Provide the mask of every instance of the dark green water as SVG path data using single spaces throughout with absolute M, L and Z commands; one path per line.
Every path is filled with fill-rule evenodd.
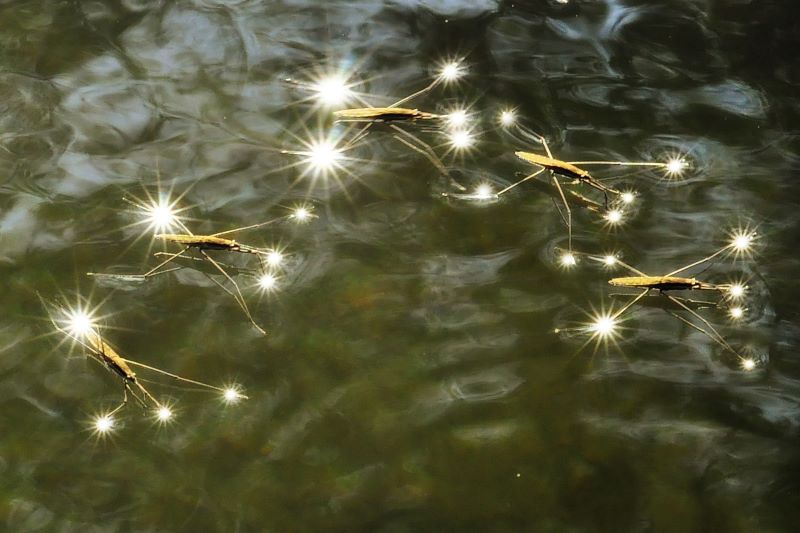
M 798 22 L 791 1 L 464 1 L 128 1 L 0 1 L 0 274 L 3 280 L 0 348 L 0 530 L 15 531 L 793 531 L 800 517 L 798 265 Z M 465 55 L 469 74 L 456 86 L 437 89 L 412 104 L 438 113 L 465 104 L 475 113 L 476 150 L 445 160 L 452 174 L 470 187 L 485 181 L 502 188 L 527 168 L 512 152 L 541 149 L 499 131 L 494 122 L 497 110 L 515 105 L 522 124 L 547 136 L 555 153 L 567 159 L 651 160 L 680 151 L 694 166 L 683 180 L 667 183 L 654 171 L 615 181 L 638 189 L 637 209 L 621 228 L 609 232 L 591 213 L 575 209 L 574 248 L 596 253 L 614 250 L 645 272 L 663 273 L 715 251 L 736 226 L 757 227 L 759 238 L 752 260 L 720 262 L 702 275 L 718 283 L 736 276 L 749 279 L 745 319 L 734 324 L 717 310 L 703 312 L 730 342 L 758 359 L 751 373 L 712 341 L 658 308 L 635 306 L 615 347 L 580 350 L 587 337 L 553 333 L 586 320 L 585 312 L 612 306 L 609 273 L 585 260 L 569 271 L 559 268 L 555 249 L 566 245 L 566 231 L 550 197 L 524 184 L 495 203 L 442 198 L 453 186 L 423 157 L 393 139 L 391 130 L 376 128 L 350 155 L 338 180 L 305 177 L 297 157 L 278 153 L 331 129 L 329 113 L 313 110 L 308 92 L 280 81 L 329 67 L 353 69 L 370 103 L 383 106 L 426 85 L 435 62 L 452 55 Z M 240 277 L 255 316 L 271 333 L 262 338 L 200 266 L 138 284 L 91 280 L 85 271 L 141 272 L 154 262 L 124 196 L 142 196 L 159 184 L 179 196 L 192 231 L 209 233 L 283 216 L 300 201 L 313 204 L 318 217 L 306 225 L 278 224 L 236 237 L 253 246 L 284 245 L 288 259 L 278 292 L 262 298 Z M 117 377 L 59 343 L 35 293 L 46 299 L 89 297 L 106 317 L 104 334 L 126 357 L 216 385 L 237 381 L 250 400 L 226 407 L 216 394 L 186 390 L 143 370 L 156 397 L 175 402 L 175 422 L 161 428 L 132 404 L 120 413 L 110 438 L 98 441 L 90 432 L 92 415 L 116 405 L 122 392 Z M 426 142 L 443 145 L 436 133 L 421 132 Z

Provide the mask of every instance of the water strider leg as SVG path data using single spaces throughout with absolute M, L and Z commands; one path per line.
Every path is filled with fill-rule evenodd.
M 693 267 L 701 264 L 711 260 L 715 258 L 727 250 L 731 247 L 731 245 L 727 245 L 714 253 L 704 258 L 697 261 L 691 263 L 685 266 L 671 272 L 665 275 L 665 277 L 675 275 L 680 273 Z
M 225 389 L 205 383 L 180 376 L 145 364 L 130 360 L 125 359 L 126 363 L 165 375 L 176 380 L 200 386 L 221 392 L 225 392 Z
M 648 294 L 649 290 L 645 289 L 644 290 L 624 306 L 611 317 L 613 321 L 620 316 L 641 299 Z
M 234 296 L 234 298 L 240 306 L 248 318 L 256 329 L 263 334 L 266 335 L 266 331 L 257 324 L 253 318 L 246 303 L 238 285 L 234 279 L 223 269 L 221 265 L 211 257 L 204 251 L 200 249 L 200 253 L 210 261 L 224 276 L 235 288 L 237 296 Z
M 707 331 L 692 323 L 683 317 L 670 313 L 672 314 L 699 331 L 703 333 L 729 351 L 741 359 L 741 355 L 732 348 L 712 325 L 709 321 L 690 308 L 679 300 L 671 296 L 666 295 L 669 299 L 691 314 L 693 316 L 705 324 L 709 331 Z
M 442 77 L 437 76 L 429 85 L 422 89 L 408 96 L 403 98 L 386 107 L 391 108 L 397 107 L 402 104 L 431 90 L 437 86 L 442 82 Z
M 466 187 L 454 180 L 440 159 L 436 155 L 432 148 L 426 143 L 416 137 L 398 126 L 390 123 L 389 127 L 397 131 L 404 136 L 412 140 L 413 142 L 398 135 L 393 135 L 394 138 L 427 158 L 442 174 L 450 177 L 453 184 L 461 191 L 465 191 Z
M 374 122 L 369 122 L 361 128 L 355 136 L 346 144 L 342 150 L 348 150 L 367 135 L 369 128 L 371 128 Z
M 543 167 L 532 174 L 531 174 L 524 177 L 518 181 L 508 186 L 494 195 L 497 197 L 512 189 L 526 181 L 527 181 L 536 177 L 547 169 Z
M 551 176 L 554 183 L 559 193 L 565 208 L 567 215 L 568 239 L 568 245 L 569 253 L 572 253 L 572 233 L 571 214 L 571 210 L 565 196 L 560 184 L 555 174 L 551 170 Z

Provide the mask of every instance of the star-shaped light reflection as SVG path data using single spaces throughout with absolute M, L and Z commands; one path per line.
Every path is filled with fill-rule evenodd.
M 339 75 L 332 75 L 320 79 L 311 86 L 315 92 L 317 100 L 321 103 L 327 106 L 338 106 L 343 104 L 353 97 L 353 93 L 345 79 Z

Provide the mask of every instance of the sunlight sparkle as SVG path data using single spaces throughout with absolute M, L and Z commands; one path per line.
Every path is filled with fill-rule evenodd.
M 450 126 L 455 127 L 461 127 L 467 124 L 467 112 L 461 108 L 457 110 L 453 111 L 447 115 L 447 119 Z
M 570 267 L 576 265 L 577 261 L 575 257 L 572 253 L 566 253 L 560 257 L 560 263 L 565 267 Z
M 512 110 L 504 110 L 500 112 L 499 119 L 500 124 L 504 127 L 508 127 L 513 126 L 516 121 L 516 113 Z
M 272 267 L 277 267 L 281 265 L 284 259 L 284 255 L 280 251 L 276 250 L 272 250 L 267 254 L 266 259 L 267 264 Z
M 346 81 L 339 76 L 334 75 L 320 80 L 312 86 L 315 91 L 320 102 L 326 105 L 333 106 L 343 104 L 352 96 L 352 92 L 346 83 Z
M 743 370 L 748 371 L 754 370 L 756 366 L 756 362 L 754 359 L 750 358 L 746 358 L 741 360 L 740 365 Z
M 458 130 L 450 133 L 450 142 L 453 147 L 458 150 L 470 148 L 469 147 L 473 144 L 474 140 L 471 134 L 466 130 Z
M 673 158 L 668 160 L 665 166 L 668 176 L 679 176 L 685 169 L 687 165 L 685 160 L 680 158 Z
M 177 223 L 177 219 L 175 211 L 172 206 L 162 200 L 158 204 L 154 203 L 145 208 L 150 226 L 153 229 L 158 232 L 162 232 L 172 227 Z
M 165 423 L 172 419 L 173 415 L 172 410 L 168 406 L 162 405 L 157 409 L 156 413 L 156 417 L 159 422 Z
M 611 336 L 616 328 L 617 322 L 613 316 L 609 315 L 601 315 L 595 319 L 590 328 L 594 335 L 602 339 Z
M 108 433 L 113 430 L 115 423 L 113 416 L 107 414 L 96 417 L 93 423 L 94 430 L 100 435 L 104 435 Z
M 269 273 L 265 273 L 260 277 L 258 282 L 261 289 L 266 291 L 274 289 L 276 285 L 277 279 L 274 275 Z
M 474 197 L 480 200 L 485 200 L 490 198 L 494 196 L 494 194 L 491 185 L 484 183 L 478 185 L 475 190 Z
M 729 290 L 729 294 L 731 298 L 737 299 L 743 297 L 746 290 L 746 286 L 740 283 L 735 283 L 730 286 Z
M 729 309 L 729 315 L 734 319 L 738 319 L 742 318 L 744 314 L 744 310 L 742 307 L 736 306 Z
M 311 149 L 308 155 L 307 161 L 315 171 L 322 172 L 330 170 L 334 168 L 341 157 L 341 150 L 337 149 L 331 142 L 324 141 L 318 143 L 312 144 Z
M 81 309 L 68 312 L 66 321 L 68 330 L 74 337 L 85 337 L 93 331 L 95 325 L 91 316 Z
M 312 215 L 308 208 L 300 206 L 300 207 L 295 208 L 291 216 L 294 219 L 299 222 L 305 222 L 310 219 Z
M 237 403 L 242 399 L 242 395 L 240 393 L 235 387 L 231 386 L 226 388 L 223 393 L 223 401 L 229 405 Z
M 732 237 L 731 245 L 735 251 L 739 252 L 743 252 L 748 251 L 752 244 L 752 242 L 755 234 L 743 232 L 736 232 Z
M 438 77 L 441 81 L 450 82 L 454 81 L 463 76 L 465 70 L 458 61 L 453 61 L 445 64 L 441 67 Z
M 613 224 L 612 225 L 621 223 L 623 219 L 623 214 L 621 210 L 617 209 L 613 209 L 608 211 L 605 217 L 609 224 Z

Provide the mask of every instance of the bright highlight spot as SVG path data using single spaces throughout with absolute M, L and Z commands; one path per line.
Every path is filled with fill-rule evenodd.
M 617 325 L 616 319 L 612 316 L 605 315 L 597 318 L 590 327 L 590 330 L 597 336 L 601 338 L 605 338 L 612 335 Z
M 266 259 L 268 266 L 275 267 L 280 266 L 284 259 L 284 257 L 282 253 L 276 250 L 268 252 Z
M 72 335 L 76 337 L 84 337 L 93 331 L 94 325 L 92 318 L 88 314 L 79 310 L 70 312 L 67 318 L 67 328 Z
M 163 231 L 173 226 L 176 222 L 176 215 L 174 209 L 170 205 L 165 203 L 162 201 L 157 204 L 153 204 L 145 209 L 151 226 L 155 231 Z
M 291 216 L 299 222 L 304 222 L 308 220 L 312 216 L 310 210 L 304 207 L 297 207 L 293 212 Z
M 567 253 L 563 255 L 562 255 L 560 259 L 562 266 L 569 267 L 576 265 L 577 263 L 575 256 L 571 253 Z
M 337 149 L 331 142 L 321 142 L 312 145 L 307 160 L 313 169 L 318 172 L 323 172 L 333 169 L 341 157 L 341 150 Z
M 459 62 L 450 62 L 443 65 L 440 71 L 439 76 L 440 79 L 446 82 L 454 81 L 461 77 L 464 73 L 464 69 Z
M 259 286 L 264 290 L 271 290 L 275 288 L 277 280 L 275 276 L 268 273 L 264 273 L 259 279 Z
M 729 289 L 729 294 L 731 298 L 737 299 L 743 297 L 746 290 L 745 286 L 739 283 L 731 285 Z
M 447 115 L 447 119 L 450 126 L 455 127 L 461 127 L 465 125 L 467 121 L 467 112 L 464 110 L 457 110 L 452 112 Z
M 224 390 L 223 395 L 223 399 L 225 403 L 230 405 L 237 403 L 241 400 L 242 396 L 236 388 L 232 387 L 229 387 Z
M 633 192 L 623 192 L 621 196 L 622 201 L 626 204 L 630 204 L 634 202 L 635 198 L 635 196 Z
M 157 419 L 161 422 L 167 422 L 173 417 L 173 413 L 169 407 L 165 406 L 160 406 L 156 412 Z
M 623 214 L 621 210 L 617 209 L 613 209 L 608 211 L 605 217 L 607 221 L 611 224 L 616 224 L 621 223 L 623 218 Z
M 505 110 L 500 113 L 499 118 L 500 124 L 505 127 L 509 127 L 513 125 L 516 121 L 516 114 L 511 110 Z
M 484 200 L 488 199 L 494 196 L 492 188 L 489 184 L 481 184 L 477 186 L 474 194 L 477 199 Z
M 616 256 L 610 255 L 606 255 L 603 260 L 606 266 L 612 266 L 616 264 L 617 260 Z
M 114 418 L 110 415 L 103 415 L 96 418 L 94 422 L 94 426 L 95 430 L 98 434 L 103 435 L 109 433 L 113 429 L 114 425 Z
M 743 370 L 750 371 L 756 368 L 756 362 L 754 359 L 750 358 L 746 358 L 741 360 L 741 367 Z
M 740 319 L 744 314 L 744 310 L 742 307 L 736 306 L 738 307 L 734 307 L 730 308 L 729 313 L 732 319 Z
M 683 172 L 686 167 L 686 163 L 685 160 L 678 158 L 671 158 L 666 164 L 667 174 L 671 176 L 679 176 Z
M 326 105 L 333 106 L 343 104 L 352 96 L 352 92 L 342 78 L 337 76 L 332 76 L 328 78 L 325 78 L 314 84 L 313 88 L 316 92 L 319 100 Z
M 742 232 L 738 232 L 733 235 L 731 245 L 735 251 L 739 252 L 743 252 L 748 251 L 752 243 L 754 234 L 750 234 Z
M 474 141 L 472 135 L 468 131 L 464 130 L 458 130 L 451 133 L 450 138 L 450 142 L 453 147 L 458 150 L 468 148 L 472 145 Z

